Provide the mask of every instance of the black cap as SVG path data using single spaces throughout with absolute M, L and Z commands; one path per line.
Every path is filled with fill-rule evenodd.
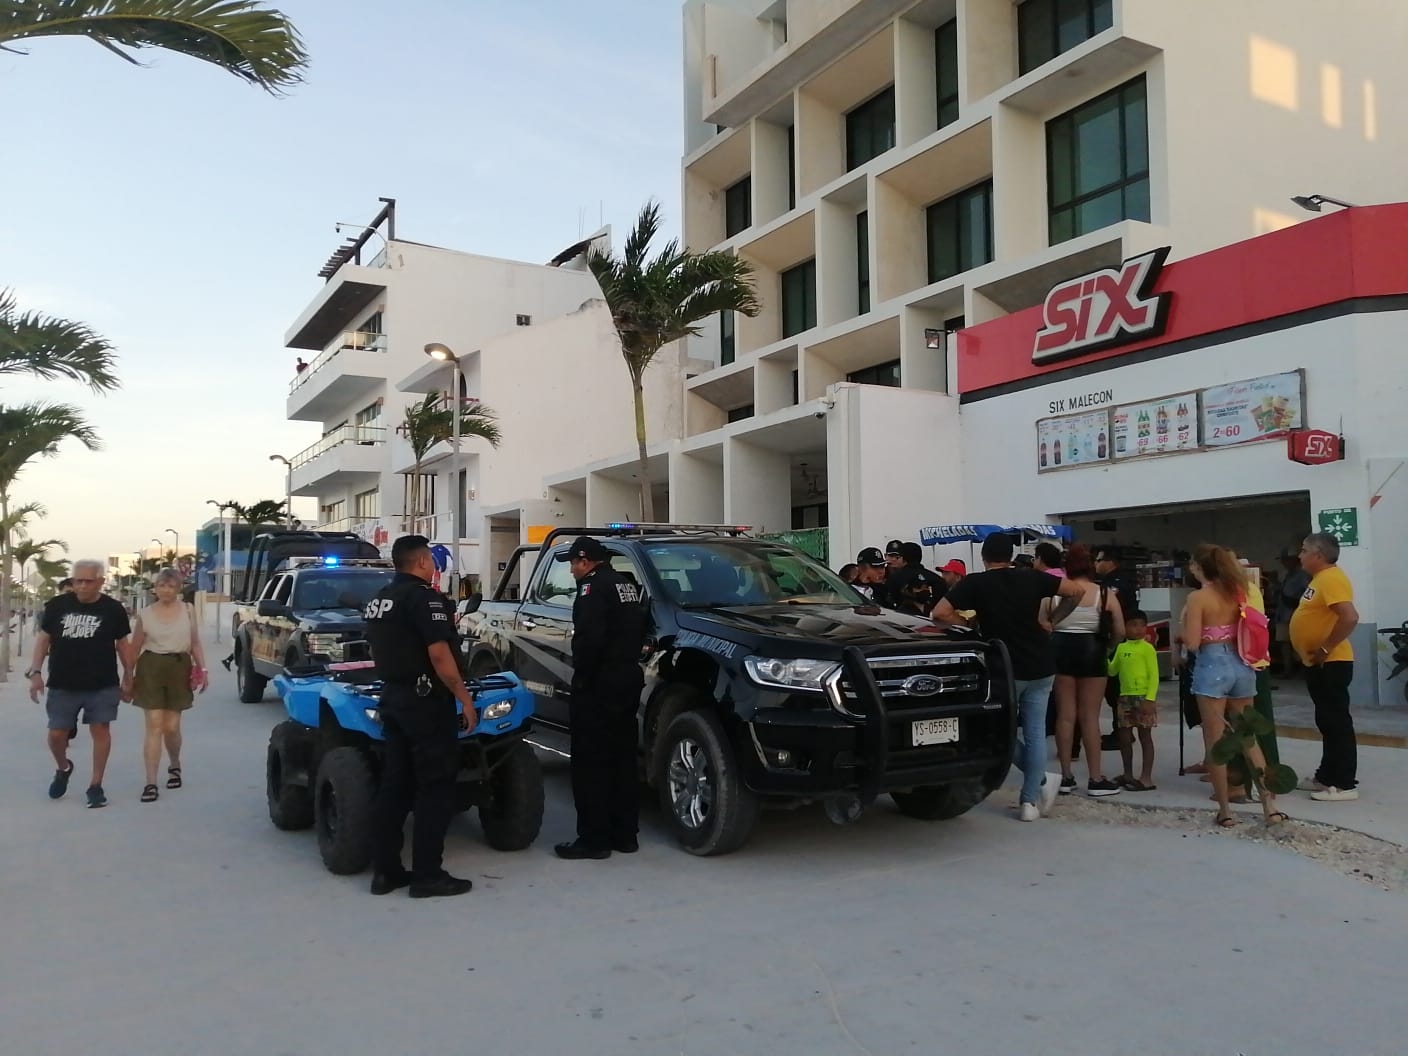
M 886 567 L 886 562 L 884 556 L 878 548 L 874 547 L 868 547 L 863 549 L 857 554 L 856 563 L 863 566 L 880 567 Z
M 609 561 L 611 554 L 600 541 L 592 537 L 584 536 L 576 539 L 568 549 L 554 556 L 557 561 L 568 561 L 576 559 L 582 559 L 599 562 Z
M 884 552 L 885 556 L 903 556 L 903 544 L 901 540 L 895 539 L 891 539 L 886 545 Z

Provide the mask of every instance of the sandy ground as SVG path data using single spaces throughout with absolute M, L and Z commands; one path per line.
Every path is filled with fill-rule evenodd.
M 1408 932 L 1408 907 L 1386 855 L 1394 846 L 1339 847 L 1346 835 L 1302 820 L 1267 838 L 1249 813 L 1231 834 L 1212 830 L 1191 778 L 1160 780 L 1185 806 L 1063 800 L 1054 818 L 1026 826 L 1013 820 L 1006 791 L 958 821 L 927 824 L 903 818 L 883 800 L 852 827 L 835 828 L 815 809 L 767 815 L 744 851 L 721 859 L 695 860 L 668 844 L 653 806 L 646 813 L 642 853 L 605 862 L 561 863 L 549 849 L 573 827 L 564 764 L 548 756 L 548 818 L 537 846 L 516 855 L 487 850 L 471 817 L 455 822 L 446 864 L 477 883 L 472 895 L 442 902 L 370 897 L 364 877 L 333 877 L 322 869 L 311 833 L 279 833 L 267 821 L 262 788 L 263 745 L 280 712 L 271 692 L 264 705 L 240 705 L 224 672 L 188 720 L 187 787 L 140 805 L 139 715 L 127 708 L 116 728 L 107 810 L 84 809 L 87 738 L 79 739 L 78 774 L 67 799 L 49 802 L 41 714 L 13 685 L 0 689 L 0 847 L 5 910 L 0 948 L 0 1051 L 18 1056 L 79 1053 L 286 1056 L 379 1053 L 876 1053 L 980 1051 L 1061 1054 L 1396 1054 L 1402 1052 L 1399 973 Z

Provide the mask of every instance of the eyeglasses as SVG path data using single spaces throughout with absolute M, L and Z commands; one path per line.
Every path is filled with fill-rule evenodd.
M 102 580 L 95 578 L 75 578 L 71 581 L 75 584 L 97 583 L 102 582 Z

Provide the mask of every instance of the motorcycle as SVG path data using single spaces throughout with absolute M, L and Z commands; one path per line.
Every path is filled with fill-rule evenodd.
M 1377 633 L 1389 635 L 1389 644 L 1393 649 L 1392 659 L 1395 665 L 1386 679 L 1390 681 L 1408 669 L 1408 621 L 1401 626 L 1393 628 L 1380 628 Z M 1404 689 L 1405 700 L 1408 701 L 1408 680 L 1405 680 Z

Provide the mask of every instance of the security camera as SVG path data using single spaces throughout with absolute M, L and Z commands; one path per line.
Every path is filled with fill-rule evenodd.
M 827 414 L 827 410 L 823 408 L 814 412 L 814 418 L 819 419 L 824 419 Z

